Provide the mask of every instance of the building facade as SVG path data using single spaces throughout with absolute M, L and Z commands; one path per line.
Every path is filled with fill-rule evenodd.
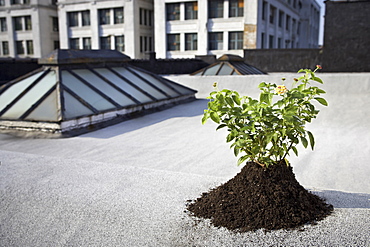
M 59 46 L 59 42 L 58 23 L 56 1 L 54 0 L 0 0 L 0 57 L 13 57 L 17 58 L 28 57 L 40 57 L 46 55 Z
M 154 34 L 153 1 L 147 0 L 140 0 L 122 1 L 110 0 L 90 1 L 60 0 L 58 3 L 58 9 L 60 36 L 60 48 L 65 49 L 110 49 L 120 51 L 133 58 L 140 58 L 144 57 L 146 52 L 153 50 L 154 40 Z
M 194 58 L 195 56 L 232 54 L 243 56 L 243 49 L 318 48 L 320 6 L 313 0 L 157 0 L 0 0 L 0 57 L 41 57 L 58 48 L 65 49 L 108 49 L 117 50 L 124 53 L 132 58 L 147 58 L 147 52 L 155 51 L 158 58 Z
M 243 56 L 243 49 L 300 48 L 317 48 L 318 44 L 320 7 L 315 0 L 206 0 L 202 1 L 186 0 L 154 0 L 155 6 L 155 50 L 158 57 L 167 58 L 194 57 L 194 55 L 214 55 L 219 56 L 226 53 Z

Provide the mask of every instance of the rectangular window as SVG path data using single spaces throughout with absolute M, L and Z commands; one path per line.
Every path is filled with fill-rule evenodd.
M 224 0 L 209 0 L 208 3 L 209 8 L 208 12 L 209 18 L 223 18 L 224 6 Z
M 236 50 L 243 49 L 243 32 L 241 31 L 237 32 L 229 32 L 229 49 L 232 50 Z
M 179 51 L 180 49 L 180 34 L 168 34 L 167 37 L 167 50 L 170 51 Z
M 269 47 L 270 49 L 274 48 L 274 36 L 273 35 L 269 35 Z
M 244 8 L 244 0 L 229 0 L 229 17 L 241 17 L 243 16 Z
M 0 0 L 0 6 L 5 6 L 5 0 Z
M 90 50 L 91 48 L 91 38 L 89 37 L 84 37 L 82 41 L 83 41 L 83 49 L 86 50 Z
M 54 32 L 58 32 L 59 31 L 58 18 L 56 17 L 52 17 L 52 24 L 53 30 Z
M 141 52 L 145 51 L 143 49 L 143 36 L 140 36 L 140 52 Z
M 69 42 L 70 49 L 80 49 L 79 42 L 79 38 L 71 38 L 70 37 Z
M 110 24 L 110 9 L 100 9 L 99 12 L 99 24 L 101 25 L 105 25 Z
M 278 47 L 279 49 L 282 48 L 282 41 L 281 43 L 282 39 L 280 38 L 278 38 Z
M 290 28 L 290 16 L 288 15 L 286 15 L 286 30 L 289 30 Z
M 91 25 L 90 20 L 90 12 L 88 9 L 87 11 L 83 11 L 81 12 L 82 18 L 82 26 L 89 26 Z
M 2 44 L 3 55 L 9 55 L 9 45 L 8 41 L 3 41 Z
M 263 1 L 262 8 L 262 20 L 266 20 L 266 16 L 267 6 L 267 2 L 265 1 Z
M 123 8 L 114 8 L 114 24 L 119 24 L 124 23 L 124 15 Z
M 185 20 L 198 19 L 198 3 L 196 2 L 186 2 L 185 5 Z
M 282 11 L 279 11 L 279 13 L 278 26 L 281 27 L 283 26 L 284 14 Z
M 197 47 L 197 33 L 187 33 L 189 34 L 185 34 L 185 50 L 195 50 L 199 49 Z
M 125 50 L 124 36 L 122 35 L 120 36 L 115 36 L 115 50 L 122 52 L 126 51 Z
M 34 54 L 33 43 L 33 41 L 31 40 L 27 40 L 26 42 L 27 54 Z
M 68 22 L 68 26 L 71 27 L 79 26 L 78 21 L 78 12 L 68 12 L 67 14 Z
M 180 20 L 180 4 L 178 3 L 167 3 L 166 6 L 166 11 L 167 21 L 176 20 Z
M 100 49 L 106 49 L 110 50 L 111 48 L 111 40 L 110 36 L 106 36 L 108 37 L 100 37 Z
M 270 12 L 269 21 L 272 25 L 273 24 L 275 23 L 276 9 L 274 6 L 270 5 Z
M 58 41 L 54 41 L 54 50 L 57 49 L 61 48 L 60 47 L 60 42 Z
M 25 21 L 25 30 L 32 30 L 32 27 L 31 16 L 26 16 L 24 17 Z
M 153 41 L 152 37 L 149 37 L 148 44 L 149 42 L 149 49 L 147 50 L 152 51 L 153 49 Z
M 14 27 L 16 31 L 20 31 L 23 30 L 23 17 L 13 17 L 14 25 Z
M 11 5 L 18 4 L 22 4 L 22 0 L 11 0 Z
M 221 32 L 210 32 L 209 35 L 209 50 L 223 50 L 223 33 Z
M 149 10 L 148 11 L 148 22 L 147 22 L 149 26 L 153 26 L 153 11 Z
M 16 51 L 17 55 L 21 55 L 25 54 L 24 46 L 23 45 L 23 41 L 16 41 Z
M 265 34 L 263 33 L 261 33 L 261 49 L 264 49 L 265 47 Z
M 0 28 L 1 32 L 6 32 L 7 31 L 7 27 L 6 18 L 4 17 L 5 18 L 0 18 Z
M 139 11 L 139 23 L 140 25 L 144 25 L 144 21 L 145 11 L 143 8 L 140 8 Z

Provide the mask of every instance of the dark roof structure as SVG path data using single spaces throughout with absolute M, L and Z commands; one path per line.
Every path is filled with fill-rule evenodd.
M 81 133 L 121 121 L 133 115 L 165 107 L 172 104 L 195 98 L 196 91 L 163 78 L 155 74 L 128 65 L 129 57 L 117 51 L 109 50 L 56 50 L 46 57 L 39 60 L 43 67 L 0 87 L 0 132 L 10 132 L 22 130 L 31 133 L 53 134 L 55 136 L 67 136 Z
M 262 74 L 266 74 L 266 73 L 260 70 L 255 67 L 245 63 L 243 58 L 239 56 L 227 54 L 222 56 L 218 59 L 216 63 L 212 64 L 207 67 L 197 71 L 191 74 L 192 75 L 198 75 L 202 76 L 213 75 L 213 76 L 218 75 L 241 75 Z

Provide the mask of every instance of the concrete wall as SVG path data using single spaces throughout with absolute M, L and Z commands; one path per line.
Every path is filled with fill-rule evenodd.
M 370 1 L 341 2 L 336 2 L 326 1 L 325 25 L 324 38 L 324 59 L 323 64 L 326 70 L 335 72 L 362 71 L 370 71 Z
M 302 68 L 309 68 L 314 69 L 317 64 L 323 65 L 325 72 L 325 64 L 322 63 L 322 51 L 319 49 L 255 49 L 253 50 L 244 50 L 244 58 L 245 62 L 254 66 L 266 72 L 296 72 Z

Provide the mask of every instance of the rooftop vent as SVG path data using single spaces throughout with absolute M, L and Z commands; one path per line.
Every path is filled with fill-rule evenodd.
M 129 57 L 117 51 L 109 50 L 56 50 L 46 57 L 39 60 L 43 67 L 24 76 L 8 83 L 0 87 L 0 131 L 19 134 L 44 135 L 60 137 L 75 135 L 119 122 L 135 115 L 155 110 L 195 98 L 196 91 L 163 78 L 155 74 L 128 65 Z

